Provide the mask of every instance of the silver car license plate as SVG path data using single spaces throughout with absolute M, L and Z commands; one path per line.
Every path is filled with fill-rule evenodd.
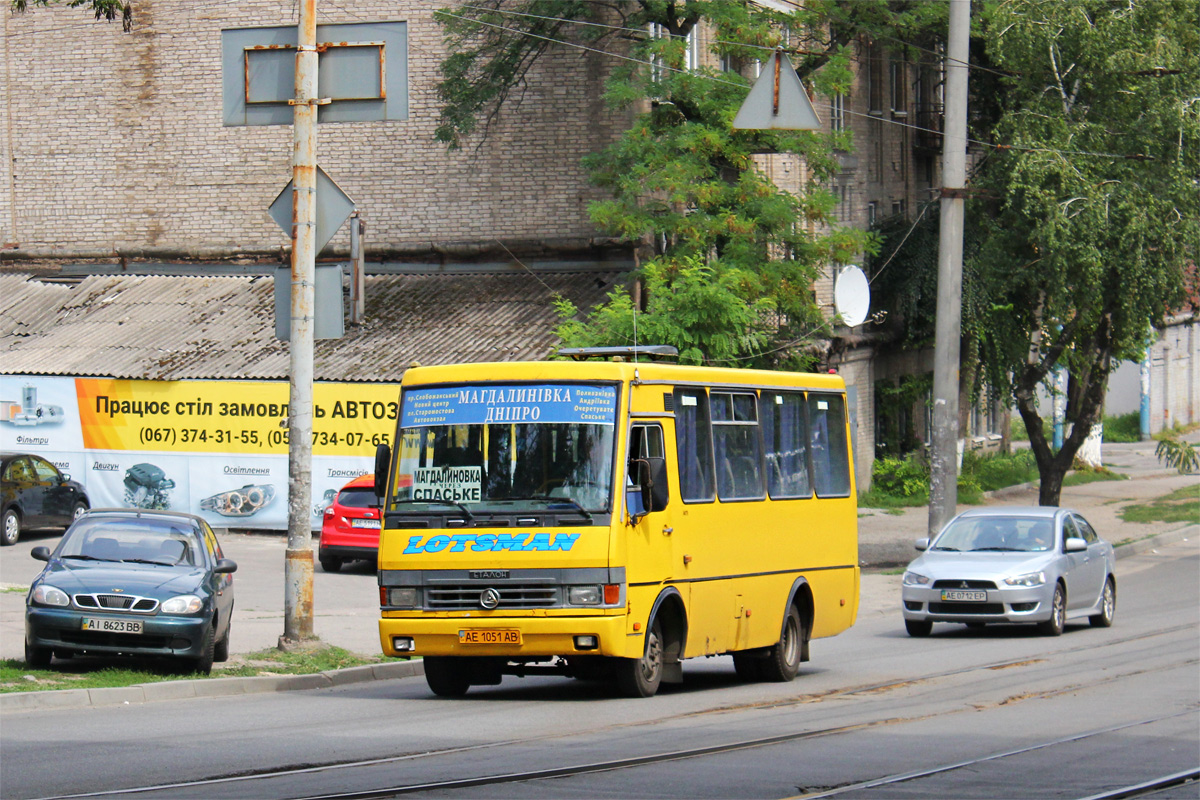
M 945 602 L 985 602 L 987 599 L 987 592 L 980 590 L 976 591 L 970 590 L 943 590 L 941 594 L 941 600 Z
M 82 623 L 82 630 L 132 634 L 143 634 L 143 621 L 135 619 L 126 620 L 122 619 L 90 618 L 83 618 Z

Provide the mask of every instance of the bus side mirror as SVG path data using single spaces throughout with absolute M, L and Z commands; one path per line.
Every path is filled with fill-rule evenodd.
M 630 481 L 626 488 L 626 504 L 631 520 L 635 523 L 643 516 L 651 512 L 665 509 L 669 501 L 669 496 L 667 484 L 665 458 L 661 457 L 638 458 L 631 463 Z
M 374 492 L 381 505 L 387 492 L 388 471 L 390 467 L 391 455 L 389 446 L 385 444 L 379 444 L 376 451 L 374 474 Z

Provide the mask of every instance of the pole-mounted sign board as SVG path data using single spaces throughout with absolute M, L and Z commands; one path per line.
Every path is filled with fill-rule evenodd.
M 797 73 L 784 53 L 776 51 L 769 59 L 739 110 L 732 127 L 738 129 L 818 130 L 822 127 L 820 120 Z
M 405 120 L 408 116 L 407 22 L 377 22 L 317 26 L 318 56 L 318 95 L 331 101 L 318 107 L 318 123 Z M 293 109 L 289 103 L 295 96 L 295 67 L 297 26 L 222 30 L 223 122 L 225 126 L 293 124 Z

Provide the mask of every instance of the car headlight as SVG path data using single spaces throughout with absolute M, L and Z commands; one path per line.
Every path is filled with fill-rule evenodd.
M 915 572 L 910 571 L 906 571 L 903 576 L 902 581 L 904 585 L 911 586 L 924 586 L 930 584 L 930 578 Z
M 41 605 L 65 607 L 70 605 L 70 600 L 67 594 L 63 591 L 53 586 L 45 584 L 40 584 L 33 590 L 32 597 L 33 602 Z
M 1045 583 L 1045 577 L 1044 572 L 1037 572 L 1004 578 L 1004 584 L 1011 586 L 1032 587 L 1039 586 Z
M 583 586 L 570 586 L 568 592 L 568 602 L 572 605 L 600 605 L 602 602 L 602 588 L 598 585 L 585 585 Z
M 172 614 L 194 614 L 200 611 L 203 605 L 201 598 L 195 595 L 180 595 L 169 599 L 163 602 L 161 608 L 161 613 Z

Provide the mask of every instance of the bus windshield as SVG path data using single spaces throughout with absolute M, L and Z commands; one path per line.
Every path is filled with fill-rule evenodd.
M 429 513 L 430 506 L 457 505 L 477 514 L 578 508 L 588 512 L 608 512 L 612 503 L 617 388 L 607 385 L 557 383 L 420 387 L 405 390 L 402 397 L 399 450 L 394 491 L 388 505 L 397 512 Z

